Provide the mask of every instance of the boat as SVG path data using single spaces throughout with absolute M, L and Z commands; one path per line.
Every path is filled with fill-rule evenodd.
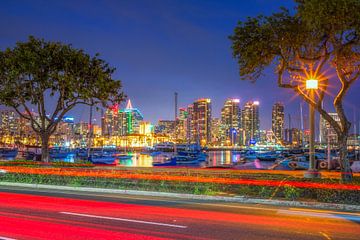
M 242 161 L 252 160 L 256 160 L 257 158 L 257 154 L 253 151 L 246 151 L 246 152 L 243 157 L 241 154 L 242 157 L 241 158 Z
M 198 159 L 200 161 L 205 161 L 208 155 L 206 153 L 199 151 L 178 151 L 177 154 L 177 156 L 185 156 L 191 158 Z
M 93 154 L 87 159 L 91 162 L 95 164 L 114 164 L 116 157 L 109 155 L 97 154 Z
M 0 151 L 0 158 L 8 160 L 12 160 L 15 159 L 18 153 L 18 149 L 16 147 L 15 149 L 9 148 L 1 148 Z
M 268 152 L 266 153 L 257 154 L 256 156 L 257 158 L 258 159 L 262 161 L 274 161 L 280 158 L 280 155 L 276 153 L 272 152 Z
M 164 162 L 153 162 L 153 165 L 154 167 L 159 166 L 157 167 L 166 166 L 176 166 L 177 164 L 176 160 L 175 158 L 171 158 L 169 159 L 168 159 Z
M 203 162 L 207 159 L 202 158 L 187 156 L 175 156 L 177 165 L 180 166 L 190 166 L 195 165 L 197 166 L 201 164 L 201 162 Z
M 49 153 L 50 159 L 64 159 L 69 158 L 67 157 L 71 154 L 74 154 L 74 152 L 69 149 L 63 148 L 53 148 L 49 150 Z
M 279 161 L 276 165 L 280 165 L 286 168 L 289 168 L 293 170 L 305 170 L 309 168 L 309 160 L 306 156 L 302 155 L 303 156 L 295 156 L 289 157 Z
M 183 155 L 176 155 L 168 159 L 164 162 L 157 163 L 153 163 L 153 166 L 198 166 L 203 165 L 207 158 L 202 155 L 189 156 Z
M 172 152 L 174 151 L 174 143 L 170 142 L 163 142 L 165 143 L 160 143 L 155 145 L 154 148 L 155 151 Z

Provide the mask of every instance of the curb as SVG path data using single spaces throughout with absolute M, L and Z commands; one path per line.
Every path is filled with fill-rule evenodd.
M 230 197 L 224 196 L 215 196 L 199 195 L 179 193 L 157 192 L 132 190 L 110 189 L 83 187 L 60 186 L 54 185 L 36 184 L 20 183 L 4 182 L 0 182 L 0 186 L 5 186 L 22 187 L 39 189 L 60 190 L 75 191 L 82 192 L 105 193 L 121 194 L 132 195 L 149 196 L 156 197 L 169 197 L 183 199 L 193 200 L 216 201 L 231 202 L 235 203 L 256 204 L 260 204 L 277 206 L 296 207 L 300 207 L 320 209 L 333 210 L 356 211 L 360 211 L 360 205 L 354 205 L 342 204 L 330 203 L 308 202 L 264 199 L 250 198 L 239 196 Z

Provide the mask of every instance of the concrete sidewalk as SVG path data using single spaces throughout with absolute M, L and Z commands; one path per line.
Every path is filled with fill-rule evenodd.
M 60 186 L 55 185 L 35 184 L 20 183 L 4 182 L 0 182 L 0 186 L 31 188 L 38 189 L 42 189 L 72 191 L 82 192 L 105 193 L 121 194 L 134 195 L 144 196 L 163 197 L 170 197 L 174 198 L 194 200 L 215 201 L 232 202 L 236 203 L 253 204 L 262 204 L 278 206 L 295 207 L 309 208 L 324 209 L 333 210 L 356 211 L 360 211 L 360 205 L 353 205 L 330 203 L 312 202 L 279 200 L 250 198 L 241 196 L 235 196 L 231 197 L 227 196 L 216 196 L 200 195 L 190 194 L 176 193 L 160 192 L 144 191 L 130 190 L 112 189 L 98 188 L 82 187 Z

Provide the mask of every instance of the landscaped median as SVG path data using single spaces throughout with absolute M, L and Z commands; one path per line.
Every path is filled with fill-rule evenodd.
M 324 178 L 316 180 L 303 179 L 303 172 L 298 171 L 225 170 L 215 169 L 173 168 L 92 168 L 68 164 L 65 168 L 55 165 L 30 164 L 27 162 L 22 165 L 0 164 L 0 168 L 8 173 L 0 175 L 0 181 L 7 182 L 14 182 L 44 184 L 67 186 L 92 187 L 118 189 L 155 191 L 181 193 L 230 196 L 238 195 L 253 198 L 299 200 L 336 203 L 355 204 L 360 205 L 360 175 L 356 173 L 353 184 L 339 184 L 339 172 L 323 173 Z

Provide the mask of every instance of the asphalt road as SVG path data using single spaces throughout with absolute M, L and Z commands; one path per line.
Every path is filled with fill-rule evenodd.
M 356 239 L 360 239 L 360 213 L 336 212 L 311 209 L 286 208 L 258 205 L 247 205 L 231 203 L 187 200 L 171 198 L 90 193 L 83 193 L 49 190 L 36 190 L 32 189 L 0 187 L 0 239 L 135 239 L 252 239 Z

